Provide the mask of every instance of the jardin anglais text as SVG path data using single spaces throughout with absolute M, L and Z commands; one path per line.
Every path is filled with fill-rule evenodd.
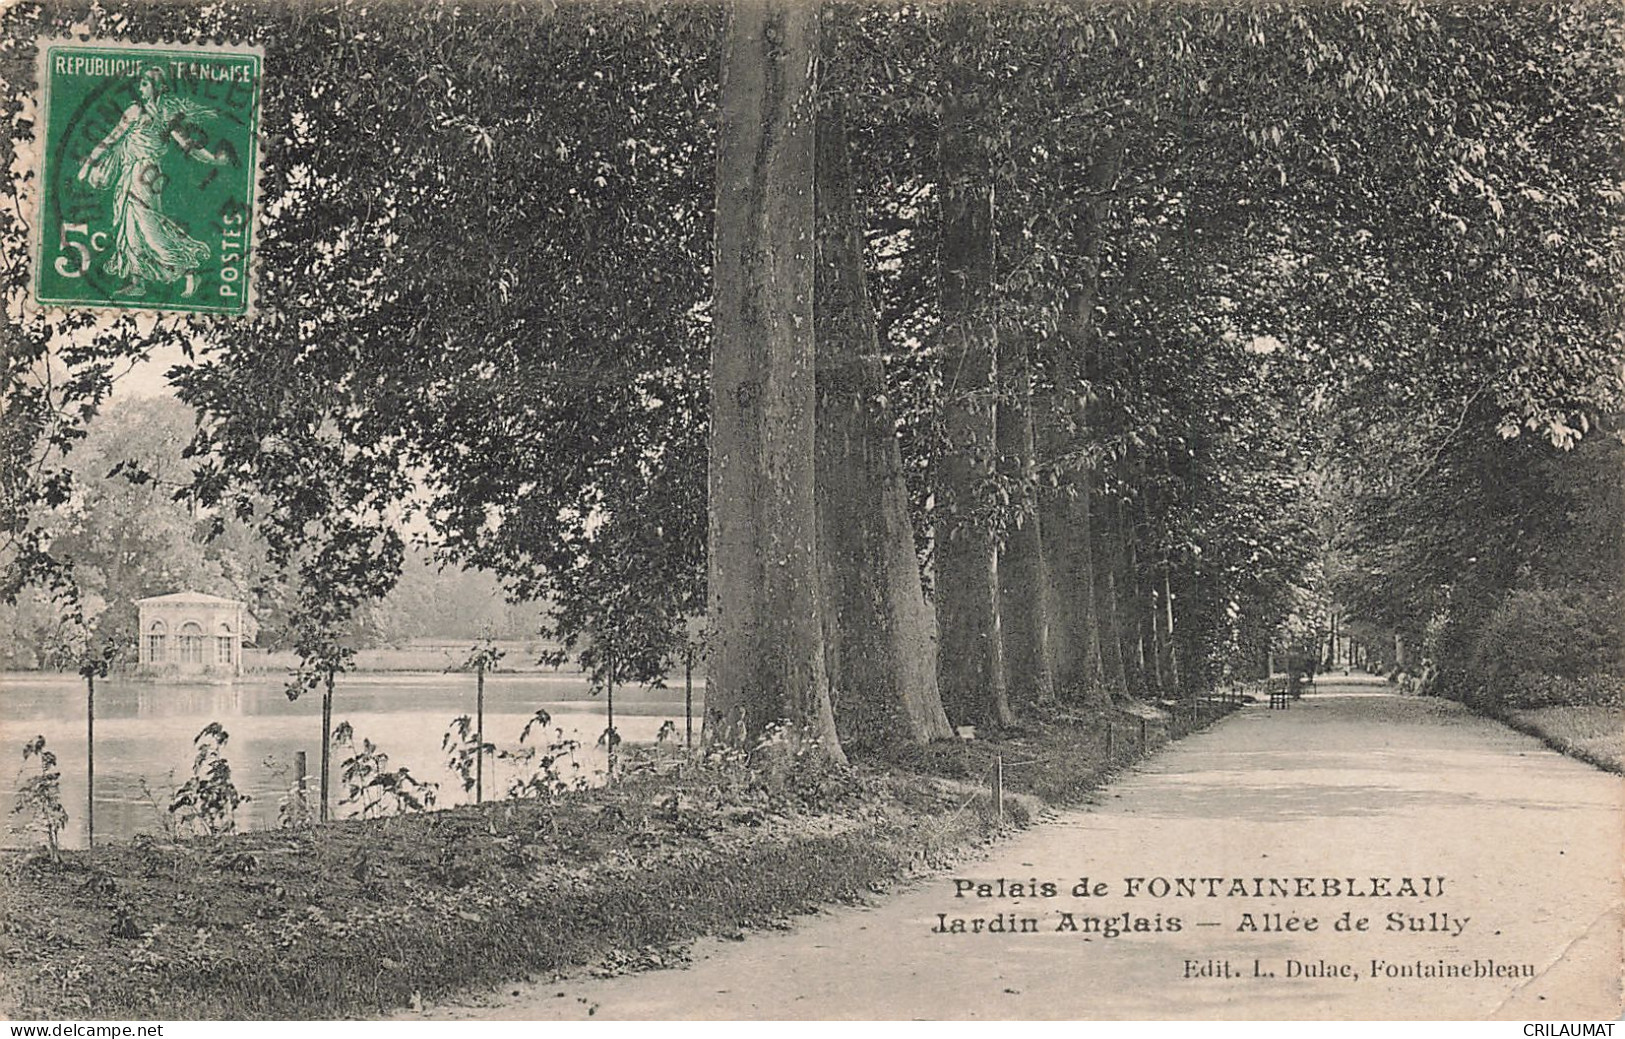
M 1088 899 L 1200 900 L 1264 900 L 1260 903 L 1243 902 L 1247 910 L 1222 924 L 1210 919 L 1192 920 L 1158 911 L 1147 914 L 1117 910 L 1107 913 L 1085 912 L 1065 903 L 1054 904 L 1052 920 L 999 908 L 992 915 L 961 915 L 957 912 L 937 912 L 930 931 L 935 934 L 1027 934 L 1067 931 L 1110 938 L 1132 934 L 1176 934 L 1192 926 L 1223 926 L 1239 934 L 1267 934 L 1329 932 L 1360 934 L 1381 932 L 1462 936 L 1472 918 L 1444 911 L 1385 911 L 1371 916 L 1348 909 L 1325 915 L 1303 911 L 1277 911 L 1271 904 L 1279 899 L 1394 899 L 1428 901 L 1444 896 L 1448 880 L 1444 875 L 1339 877 L 1329 876 L 1156 876 L 1126 876 L 1112 880 L 1082 876 L 1075 880 L 953 878 L 954 898 L 972 901 Z

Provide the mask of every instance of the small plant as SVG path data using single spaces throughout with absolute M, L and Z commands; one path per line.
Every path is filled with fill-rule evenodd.
M 484 740 L 485 677 L 487 672 L 497 670 L 505 653 L 497 648 L 494 640 L 488 632 L 470 651 L 464 661 L 454 669 L 464 671 L 473 671 L 476 675 L 476 713 L 472 722 L 466 716 L 457 720 L 454 725 L 460 722 L 461 737 L 457 742 L 459 749 L 452 754 L 451 766 L 463 779 L 465 792 L 473 791 L 476 804 L 484 800 L 484 766 L 486 755 L 495 749 Z M 443 743 L 443 750 L 452 751 L 453 737 L 449 731 Z
M 316 820 L 309 796 L 306 782 L 298 778 L 288 782 L 289 766 L 268 755 L 262 763 L 271 773 L 274 780 L 288 784 L 278 803 L 278 827 L 285 829 L 293 829 L 314 825 Z
M 497 671 L 501 661 L 506 654 L 503 650 L 498 649 L 494 639 L 489 635 L 483 635 L 478 643 L 471 648 L 465 658 L 449 670 L 464 672 L 474 672 L 480 674 Z
M 28 815 L 27 827 L 40 833 L 45 838 L 45 845 L 52 860 L 60 861 L 60 834 L 66 827 L 68 816 L 61 802 L 60 775 L 56 755 L 46 747 L 46 740 L 42 734 L 23 744 L 22 755 L 25 769 L 29 759 L 38 759 L 38 772 L 27 777 L 21 782 L 13 812 Z
M 749 765 L 755 783 L 776 808 L 822 812 L 834 809 L 859 792 L 859 784 L 852 770 L 833 761 L 821 751 L 818 738 L 807 730 L 796 728 L 785 720 L 767 725 L 749 754 Z
M 127 901 L 119 899 L 112 906 L 115 918 L 114 922 L 109 931 L 110 935 L 118 938 L 129 939 L 142 936 L 143 932 L 136 919 L 134 907 Z M 150 949 L 151 942 L 148 942 L 145 947 Z
M 278 800 L 278 827 L 286 829 L 295 829 L 314 825 L 316 819 L 309 800 L 308 792 L 303 785 L 296 782 Z
M 538 710 L 527 722 L 521 731 L 518 750 L 499 752 L 499 757 L 513 762 L 522 768 L 528 767 L 528 774 L 523 778 L 516 778 L 509 784 L 508 795 L 510 799 L 534 798 L 549 799 L 570 791 L 585 789 L 587 784 L 575 755 L 580 746 L 578 741 L 567 738 L 562 729 L 554 729 L 554 739 L 543 748 L 530 743 L 533 732 L 551 725 L 551 716 L 544 710 Z
M 682 737 L 674 721 L 667 718 L 657 730 L 654 745 L 645 747 L 632 746 L 619 758 L 620 770 L 625 774 L 666 772 L 680 767 L 687 757 L 687 750 Z
M 235 832 L 235 812 L 239 805 L 251 798 L 239 793 L 233 781 L 230 767 L 223 753 L 230 736 L 218 722 L 212 722 L 193 739 L 196 752 L 192 768 L 192 777 L 175 792 L 169 808 L 179 830 L 190 829 L 198 835 L 216 835 Z
M 141 799 L 152 815 L 157 831 L 172 839 L 178 836 L 176 818 L 167 811 L 167 798 L 161 798 L 146 776 L 142 775 L 137 778 L 137 783 L 141 793 Z M 175 769 L 169 769 L 162 788 L 173 791 L 175 780 Z
M 496 749 L 493 743 L 479 744 L 474 723 L 470 716 L 462 715 L 453 720 L 442 741 L 442 748 L 448 755 L 447 766 L 458 776 L 465 793 L 475 790 L 477 764 L 481 753 L 488 755 L 495 753 Z
M 551 723 L 551 715 L 544 709 L 538 709 L 530 719 L 528 719 L 520 734 L 519 741 L 522 745 L 528 740 L 533 730 L 539 727 L 544 728 Z
M 409 812 L 421 812 L 434 805 L 437 784 L 418 782 L 405 767 L 389 770 L 389 757 L 367 739 L 362 739 L 360 746 L 356 747 L 353 726 L 344 721 L 333 729 L 333 745 L 350 750 L 350 756 L 341 762 L 341 779 L 347 792 L 339 804 L 355 806 L 355 814 L 361 818 L 373 818 Z

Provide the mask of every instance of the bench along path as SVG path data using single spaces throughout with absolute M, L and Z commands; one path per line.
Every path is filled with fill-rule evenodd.
M 800 921 L 790 932 L 752 935 L 742 942 L 702 941 L 689 968 L 527 986 L 498 1006 L 431 1008 L 432 1016 L 525 1019 L 594 1015 L 599 1018 L 1195 1018 L 1618 1018 L 1621 1006 L 1621 848 L 1625 846 L 1622 782 L 1445 701 L 1394 696 L 1386 684 L 1324 676 L 1317 692 L 1282 712 L 1256 705 L 1175 746 L 1098 793 L 1098 805 L 1063 813 L 946 875 L 929 878 L 868 908 L 843 908 Z M 1181 878 L 1312 878 L 1313 898 L 1225 894 L 1230 885 L 1201 882 L 1198 897 L 1124 897 L 1125 878 Z M 1056 882 L 1060 897 L 955 898 L 955 879 Z M 1441 897 L 1326 897 L 1323 878 L 1352 878 L 1363 891 L 1379 876 L 1396 892 L 1410 876 L 1420 892 L 1445 877 Z M 961 919 L 1037 919 L 1038 933 L 936 933 L 942 914 Z M 1085 934 L 1086 919 L 1126 914 L 1163 923 L 1162 933 Z M 1074 899 L 1069 889 L 1087 875 L 1106 895 Z M 1466 977 L 1419 977 L 1442 962 L 1466 968 Z M 1367 932 L 1335 930 L 1344 913 L 1370 920 Z M 1317 930 L 1263 930 L 1314 917 Z M 1496 977 L 1508 968 L 1535 976 Z M 1249 912 L 1258 931 L 1241 931 Z M 1064 931 L 1065 912 L 1081 929 Z M 1388 931 L 1390 912 L 1405 930 Z

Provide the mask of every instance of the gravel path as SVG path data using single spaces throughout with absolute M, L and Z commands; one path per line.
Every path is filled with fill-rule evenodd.
M 857 1018 L 1039 1019 L 1396 1018 L 1617 1019 L 1621 1014 L 1622 850 L 1625 846 L 1625 787 L 1619 779 L 1546 750 L 1535 741 L 1443 701 L 1393 696 L 1385 683 L 1323 677 L 1318 692 L 1284 712 L 1254 706 L 1174 746 L 1099 793 L 1097 804 L 1059 814 L 948 875 L 928 878 L 867 908 L 842 908 L 801 921 L 792 931 L 698 943 L 687 968 L 512 987 L 470 1006 L 429 1008 L 436 1018 Z M 1328 895 L 1329 878 L 1367 891 L 1379 876 L 1396 893 L 1410 877 L 1418 895 Z M 972 933 L 976 920 L 1036 920 L 1037 933 Z M 1092 923 L 1125 915 L 1164 929 L 1107 936 Z M 1200 878 L 1196 897 L 1152 897 L 1161 887 L 1151 878 Z M 991 883 L 1006 880 L 1005 897 L 956 896 L 956 879 Z M 1009 889 L 1034 880 L 1056 884 L 1055 897 Z M 1292 893 L 1259 892 L 1253 878 L 1281 878 Z M 1074 898 L 1072 889 L 1085 876 L 1104 893 Z M 967 933 L 935 933 L 954 918 L 966 920 Z M 1137 897 L 1125 897 L 1129 878 L 1147 878 Z M 1370 930 L 1338 930 L 1345 913 Z M 1468 976 L 1419 976 L 1445 969 Z

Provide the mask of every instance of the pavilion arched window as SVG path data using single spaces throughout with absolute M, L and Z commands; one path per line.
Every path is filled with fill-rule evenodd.
M 164 663 L 166 654 L 166 647 L 167 625 L 160 619 L 154 619 L 144 633 L 146 662 L 150 664 Z

